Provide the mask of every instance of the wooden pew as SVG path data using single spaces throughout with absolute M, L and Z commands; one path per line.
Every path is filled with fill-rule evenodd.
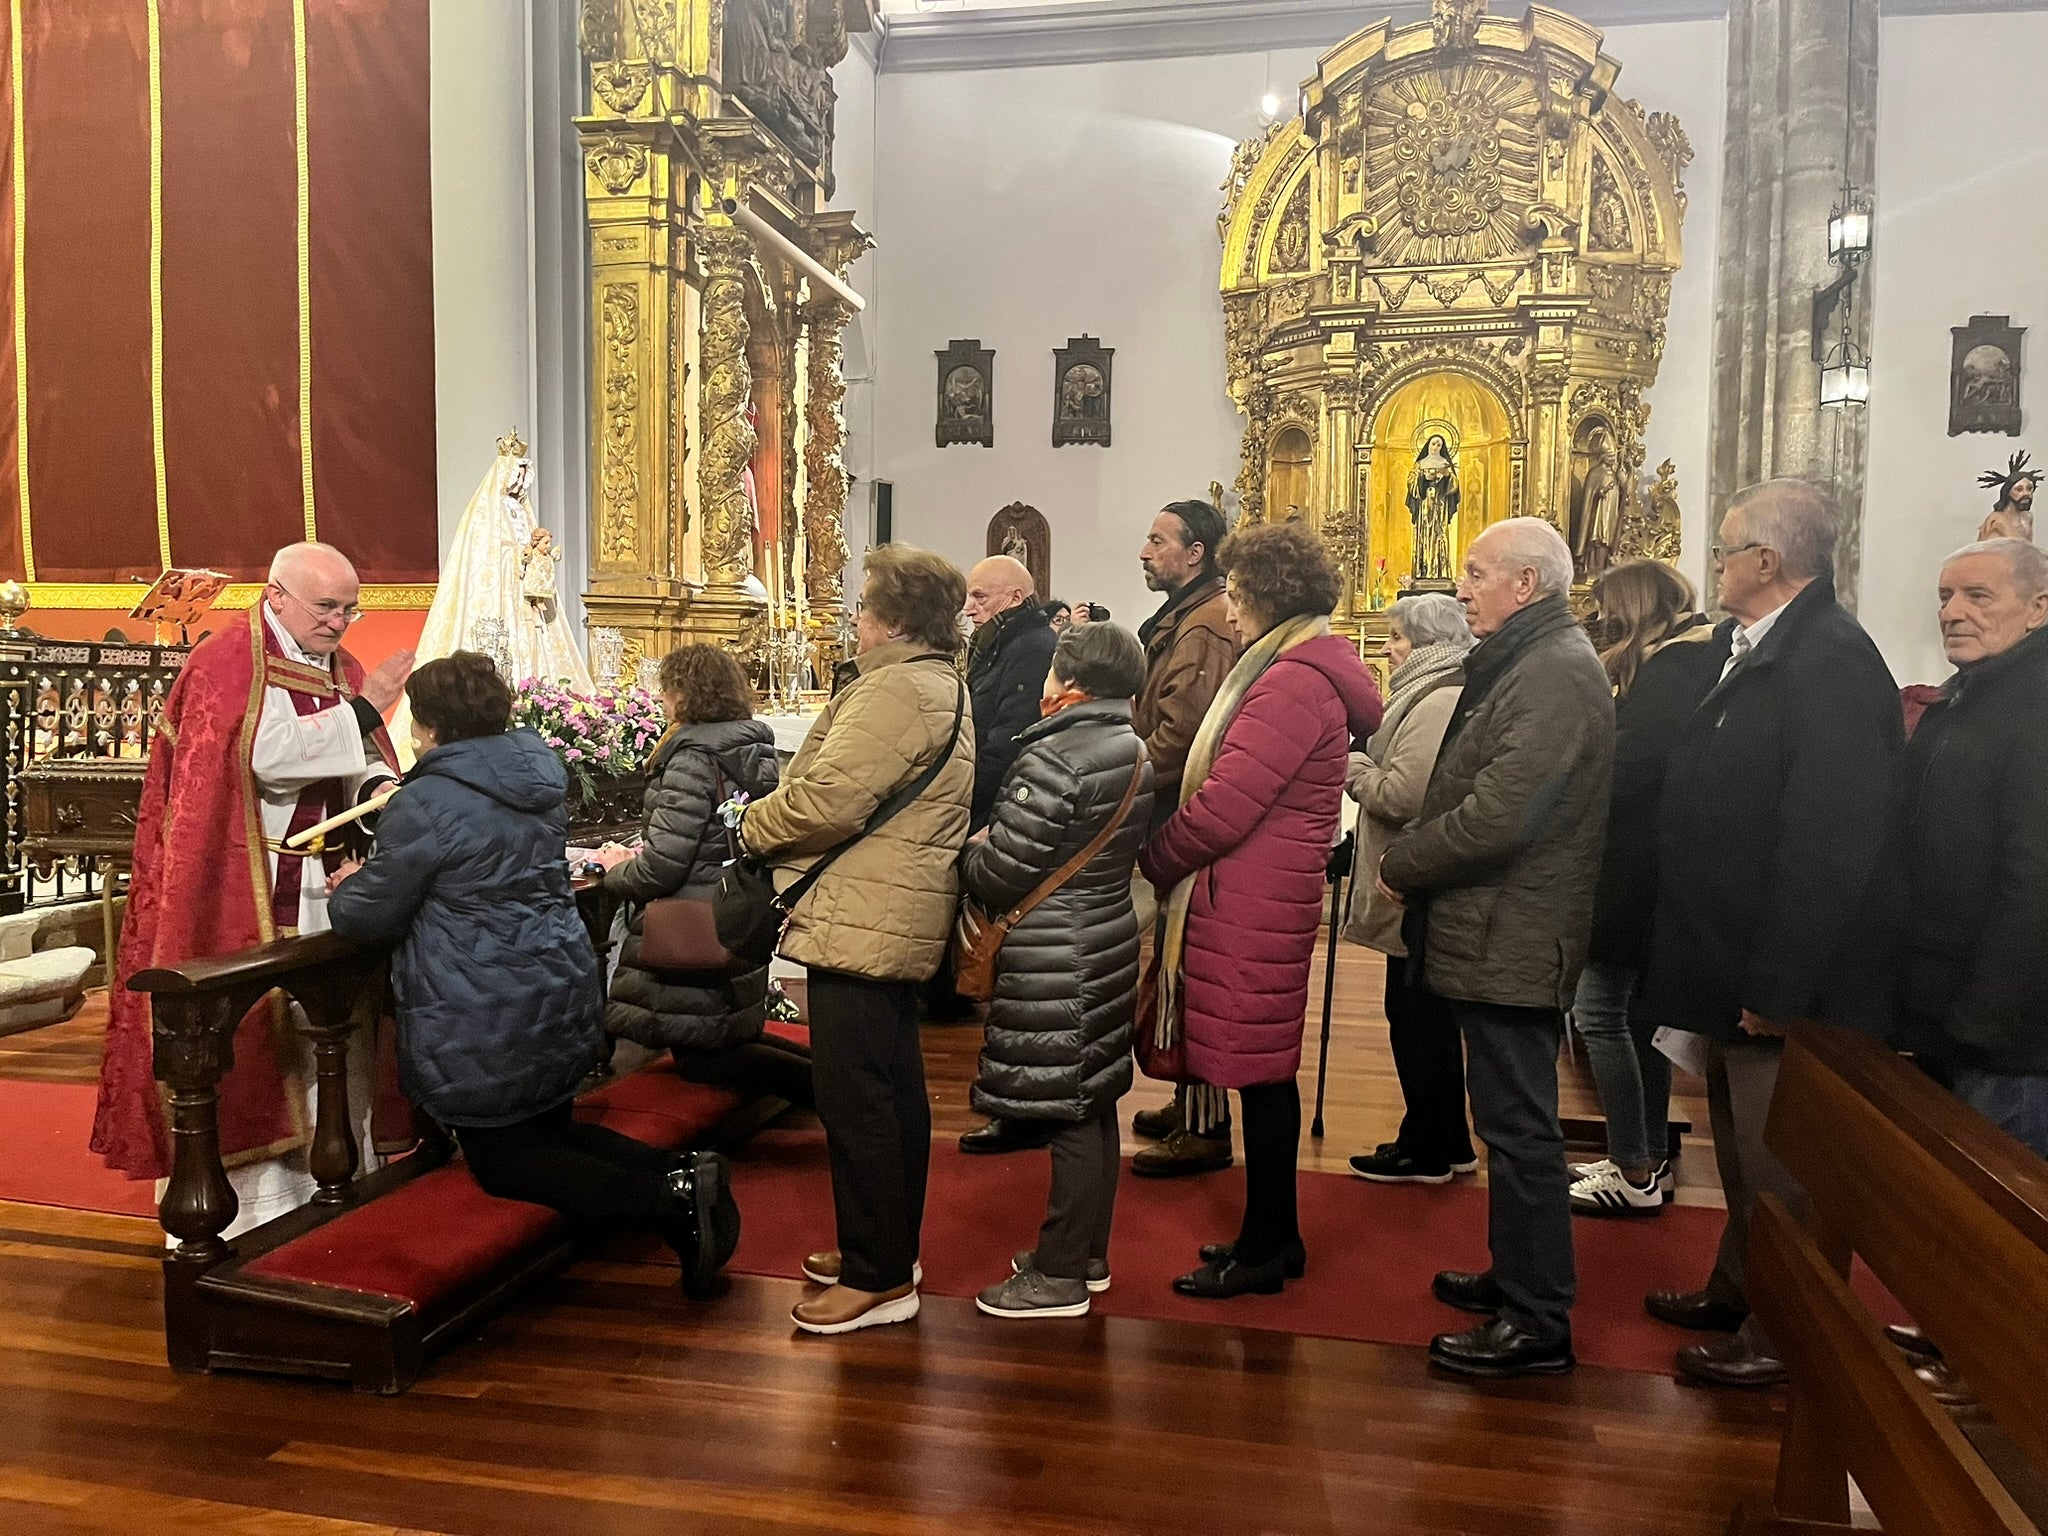
M 1753 1224 L 1748 1277 L 1751 1303 L 1789 1368 L 1792 1392 L 1772 1510 L 1740 1509 L 1729 1528 L 1737 1536 L 1846 1531 L 1852 1475 L 1886 1531 L 1902 1536 L 2038 1536 L 2038 1529 L 1857 1297 L 1848 1280 L 1852 1256 L 1859 1257 L 1929 1335 L 1981 1401 L 1987 1419 L 2033 1471 L 2048 1470 L 2048 1166 L 1878 1042 L 1846 1031 L 1815 1026 L 1796 1029 L 1788 1043 L 1767 1126 L 1768 1142 L 1811 1197 L 1812 1217 L 1803 1229 L 1775 1197 L 1762 1197 Z
M 176 1242 L 164 1264 L 167 1354 L 179 1370 L 239 1369 L 347 1380 L 360 1389 L 389 1393 L 408 1387 L 433 1353 L 457 1341 L 526 1285 L 568 1259 L 573 1247 L 567 1222 L 551 1210 L 485 1195 L 444 1138 L 428 1138 L 413 1154 L 361 1180 L 346 1066 L 350 1038 L 386 1012 L 385 956 L 328 935 L 277 940 L 233 955 L 138 973 L 129 986 L 152 997 L 155 1074 L 169 1094 L 174 1167 L 160 1207 L 160 1223 Z M 318 1189 L 311 1203 L 229 1240 L 222 1238 L 238 1207 L 220 1158 L 217 1098 L 242 1017 L 275 990 L 299 1004 L 317 1062 L 310 1167 Z M 664 1063 L 606 1085 L 578 1102 L 579 1119 L 626 1121 L 638 1133 L 674 1146 L 733 1144 L 787 1106 L 775 1099 L 746 1103 L 730 1092 L 685 1082 Z M 611 908 L 585 891 L 585 921 L 601 928 Z

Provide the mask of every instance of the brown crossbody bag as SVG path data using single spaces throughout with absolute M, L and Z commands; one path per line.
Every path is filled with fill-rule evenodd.
M 1130 782 L 1113 816 L 1096 836 L 1013 908 L 997 917 L 988 916 L 970 897 L 962 900 L 950 946 L 956 993 L 973 1001 L 989 1001 L 994 995 L 996 962 L 1003 943 L 1021 920 L 1083 869 L 1108 843 L 1125 821 L 1134 802 L 1148 757 L 1140 740 Z

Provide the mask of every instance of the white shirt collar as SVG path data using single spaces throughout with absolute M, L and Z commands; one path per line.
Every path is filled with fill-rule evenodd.
M 303 648 L 276 619 L 268 604 L 259 597 L 258 604 L 264 622 L 287 659 L 311 666 L 325 668 L 328 664 L 326 660 L 315 656 Z
M 1751 650 L 1758 646 L 1766 635 L 1790 605 L 1788 601 L 1748 626 L 1742 626 L 1742 632 Z

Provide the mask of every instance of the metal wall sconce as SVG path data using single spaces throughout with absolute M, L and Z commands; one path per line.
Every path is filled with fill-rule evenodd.
M 1870 364 L 1868 355 L 1859 348 L 1845 328 L 1838 344 L 1827 353 L 1820 375 L 1819 404 L 1824 407 L 1861 407 L 1867 403 L 1870 395 Z

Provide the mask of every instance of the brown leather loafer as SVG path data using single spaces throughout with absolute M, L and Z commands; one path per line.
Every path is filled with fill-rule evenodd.
M 1132 1160 L 1132 1172 L 1139 1177 L 1160 1178 L 1188 1176 L 1220 1170 L 1232 1165 L 1234 1156 L 1229 1135 L 1213 1137 L 1176 1129 L 1160 1142 L 1137 1153 Z
M 803 1261 L 801 1267 L 804 1277 L 816 1284 L 831 1286 L 839 1284 L 842 1268 L 842 1256 L 839 1249 L 821 1251 L 808 1255 Z M 923 1277 L 921 1262 L 913 1261 L 912 1285 L 921 1285 Z
M 1682 1376 L 1707 1385 L 1726 1387 L 1769 1387 L 1784 1383 L 1789 1377 L 1784 1363 L 1775 1357 L 1754 1349 L 1739 1335 L 1688 1346 L 1677 1352 L 1675 1365 Z
M 1741 1327 L 1747 1316 L 1747 1309 L 1741 1305 L 1728 1303 L 1703 1290 L 1687 1292 L 1662 1290 L 1649 1293 L 1644 1300 L 1645 1312 L 1661 1321 L 1689 1330 L 1713 1332 L 1733 1332 Z
M 916 1286 L 909 1284 L 879 1293 L 856 1290 L 837 1284 L 798 1304 L 790 1314 L 798 1329 L 814 1334 L 833 1335 L 911 1320 L 918 1315 L 920 1300 Z

